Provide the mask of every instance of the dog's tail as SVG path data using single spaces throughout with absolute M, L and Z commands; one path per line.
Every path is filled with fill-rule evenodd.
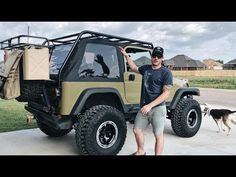
M 236 111 L 229 111 L 230 115 L 232 113 L 235 113 Z

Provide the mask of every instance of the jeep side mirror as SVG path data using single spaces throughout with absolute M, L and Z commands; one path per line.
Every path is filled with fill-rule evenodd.
M 135 75 L 134 74 L 130 74 L 129 77 L 129 81 L 134 81 L 135 79 Z

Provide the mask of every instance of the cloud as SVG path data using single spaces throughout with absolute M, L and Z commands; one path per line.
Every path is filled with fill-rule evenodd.
M 122 22 L 98 22 L 94 21 L 88 22 L 29 22 L 0 22 L 0 41 L 15 36 L 23 34 L 27 34 L 28 25 L 30 29 L 30 35 L 42 36 L 49 38 L 53 38 L 80 32 L 83 30 L 90 30 L 113 35 L 140 40 L 151 42 L 156 46 L 161 46 L 165 48 L 165 58 L 167 59 L 179 54 L 185 54 L 192 58 L 200 60 L 207 58 L 213 58 L 224 60 L 224 63 L 236 58 L 236 35 L 235 31 L 236 27 L 236 22 L 147 22 L 134 22 L 130 21 Z
M 204 24 L 200 24 L 192 23 L 191 24 L 187 24 L 183 29 L 183 33 L 189 34 L 192 35 L 196 35 L 196 34 L 198 35 L 203 33 L 207 31 L 207 29 L 206 29 Z

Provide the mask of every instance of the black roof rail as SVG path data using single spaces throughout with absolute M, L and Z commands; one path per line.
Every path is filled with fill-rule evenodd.
M 133 39 L 126 38 L 113 35 L 106 34 L 87 30 L 82 31 L 82 32 L 64 36 L 52 39 L 48 39 L 44 37 L 25 35 L 21 35 L 11 38 L 5 40 L 0 42 L 1 48 L 2 50 L 7 49 L 20 48 L 31 45 L 37 46 L 50 47 L 58 45 L 71 44 L 72 44 L 77 41 L 79 41 L 83 39 L 101 39 L 109 41 L 118 43 L 122 45 L 135 45 L 145 47 L 151 49 L 153 48 L 153 44 L 149 42 L 141 41 Z M 42 40 L 44 41 L 40 44 L 33 43 L 23 42 L 22 43 L 23 39 L 34 39 Z
M 49 45 L 49 40 L 47 38 L 43 37 L 27 35 L 19 35 L 2 41 L 0 43 L 1 46 L 0 47 L 1 50 L 10 49 L 21 48 L 23 47 L 32 45 L 40 47 L 48 47 Z M 31 39 L 37 40 L 41 40 L 41 44 L 37 44 L 36 42 L 32 43 L 27 42 Z
M 111 42 L 114 42 L 127 45 L 137 45 L 145 47 L 152 49 L 153 48 L 153 44 L 152 43 L 143 41 L 126 38 L 113 35 L 106 34 L 92 31 L 86 30 L 79 33 L 77 33 L 65 36 L 52 39 L 48 40 L 51 42 L 55 45 L 73 43 L 78 40 L 85 39 L 100 39 L 107 40 Z

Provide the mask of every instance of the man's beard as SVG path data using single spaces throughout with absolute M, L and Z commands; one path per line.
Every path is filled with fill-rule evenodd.
M 160 62 L 156 63 L 152 62 L 152 66 L 156 67 L 157 66 L 161 65 L 161 62 L 159 63 Z

